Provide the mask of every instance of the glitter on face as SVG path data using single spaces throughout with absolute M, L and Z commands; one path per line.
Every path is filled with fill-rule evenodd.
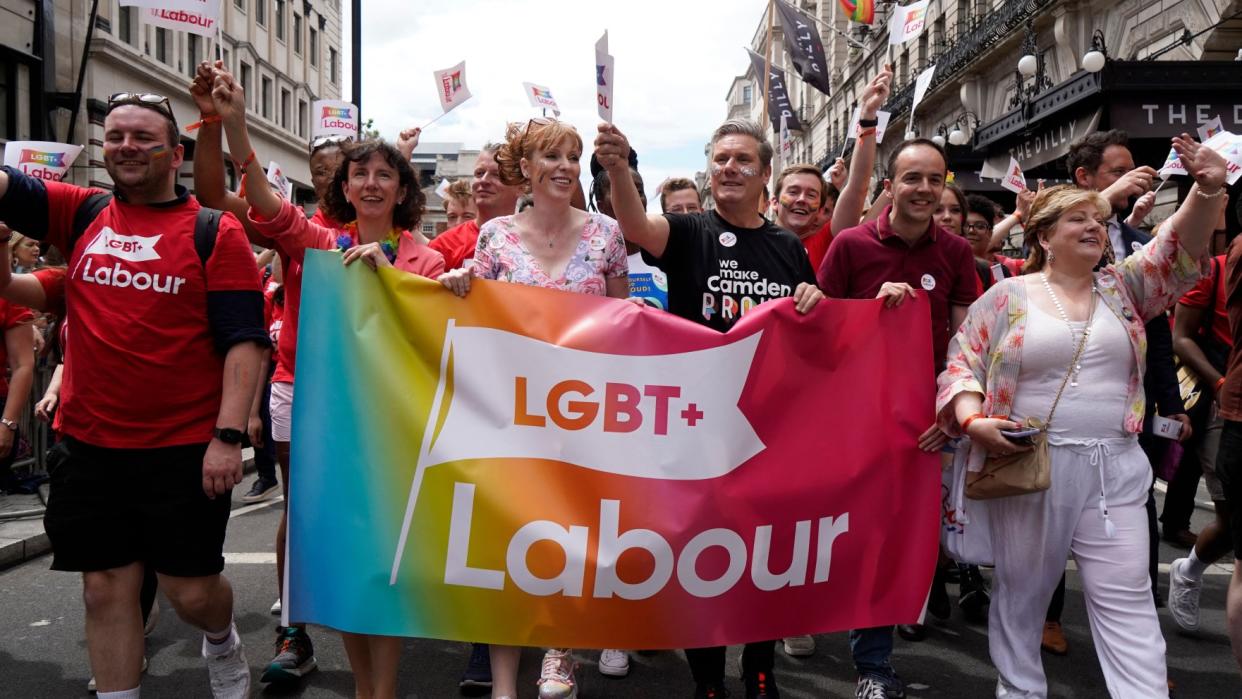
M 757 176 L 758 172 L 754 167 L 750 166 L 743 166 L 739 169 L 743 177 L 753 177 Z

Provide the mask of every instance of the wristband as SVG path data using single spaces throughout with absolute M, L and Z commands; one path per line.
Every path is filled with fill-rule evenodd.
M 197 130 L 203 126 L 209 124 L 222 122 L 224 118 L 219 115 L 212 115 L 208 116 L 201 116 L 200 120 L 186 126 L 186 132 L 192 132 Z
M 1215 384 L 1215 393 L 1219 394 L 1222 390 L 1226 382 L 1226 377 L 1222 376 Z
M 857 138 L 861 139 L 870 136 L 875 136 L 877 131 L 875 127 L 870 127 L 861 130 L 858 135 Z
M 1209 194 L 1205 193 L 1201 187 L 1195 189 L 1195 192 L 1198 197 L 1209 200 L 1213 200 L 1222 197 L 1226 192 L 1226 187 L 1222 185 L 1214 192 Z
M 256 158 L 256 153 L 252 150 L 244 161 L 239 166 L 241 171 L 243 172 L 247 169 L 249 165 L 255 162 Z
M 961 431 L 965 434 L 967 431 L 969 426 L 974 420 L 987 417 L 982 413 L 976 413 L 967 417 L 961 424 Z
M 879 122 L 878 118 L 868 119 L 862 119 L 860 118 L 858 122 L 859 126 L 864 128 L 869 127 L 877 127 Z

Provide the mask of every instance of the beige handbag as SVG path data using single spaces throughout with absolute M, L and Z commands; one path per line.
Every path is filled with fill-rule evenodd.
M 1026 418 L 1026 427 L 1039 429 L 1039 433 L 1031 437 L 1032 449 L 1005 455 L 993 455 L 986 458 L 980 471 L 966 473 L 966 496 L 971 499 L 984 500 L 1044 491 L 1050 487 L 1050 460 L 1048 442 L 1048 429 L 1062 394 L 1084 351 L 1090 332 L 1090 319 L 1078 345 L 1046 419 L 1041 422 L 1036 418 Z

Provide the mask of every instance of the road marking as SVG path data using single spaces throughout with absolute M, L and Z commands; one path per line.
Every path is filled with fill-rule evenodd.
M 276 565 L 276 556 L 275 552 L 245 552 L 241 553 L 224 553 L 225 564 L 239 564 L 244 565 L 249 564 L 272 565 Z
M 1210 511 L 1214 511 L 1214 505 L 1211 501 L 1205 500 L 1198 500 L 1196 503 L 1196 507 Z M 1158 480 L 1154 484 L 1155 490 L 1167 495 L 1167 485 Z M 1201 487 L 1200 492 L 1206 492 L 1206 487 Z
M 277 495 L 270 499 L 262 502 L 244 506 L 231 511 L 230 515 L 230 519 L 262 509 L 284 501 L 283 495 Z

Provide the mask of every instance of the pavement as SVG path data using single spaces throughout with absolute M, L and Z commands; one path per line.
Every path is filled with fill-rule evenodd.
M 84 639 L 80 577 L 48 570 L 51 558 L 43 554 L 0 572 L 0 698 L 83 697 L 90 674 Z M 234 491 L 234 507 L 225 546 L 226 572 L 235 593 L 235 615 L 255 681 L 254 696 L 325 698 L 353 697 L 352 675 L 338 634 L 328 628 L 310 627 L 320 668 L 298 686 L 261 688 L 256 679 L 270 657 L 278 619 L 267 611 L 275 597 L 274 533 L 284 505 L 279 498 L 248 506 L 238 500 L 252 482 L 249 478 Z M 910 699 L 992 697 L 996 676 L 988 658 L 986 625 L 968 624 L 956 611 L 948 621 L 932 621 L 927 640 L 918 644 L 896 639 L 893 663 L 906 681 Z M 1159 611 L 1176 698 L 1236 698 L 1241 684 L 1225 632 L 1224 603 L 1231 565 L 1211 567 L 1204 579 L 1201 632 L 1181 633 L 1164 609 Z M 151 667 L 143 682 L 144 697 L 210 697 L 198 634 L 182 622 L 161 597 L 162 615 L 146 644 Z M 580 699 L 691 697 L 693 687 L 682 653 L 670 651 L 632 653 L 630 676 L 623 679 L 604 678 L 596 671 L 597 651 L 578 650 Z M 1071 652 L 1065 657 L 1044 656 L 1051 697 L 1092 698 L 1107 695 L 1086 619 L 1079 577 L 1071 564 L 1064 621 Z M 778 649 L 776 671 L 785 698 L 852 697 L 855 678 L 845 633 L 817 635 L 818 650 L 812 658 L 790 658 Z M 458 696 L 457 681 L 469 655 L 469 644 L 431 639 L 405 640 L 398 682 L 398 696 L 424 699 Z M 523 654 L 519 686 L 523 697 L 534 697 L 541 651 L 528 648 Z M 729 687 L 736 699 L 744 695 L 737 677 L 738 646 L 729 651 Z M 1161 543 L 1160 560 L 1164 566 L 1186 552 Z M 1196 530 L 1211 520 L 1210 511 L 1199 508 L 1192 524 Z M 1167 571 L 1160 579 L 1161 593 L 1167 595 Z M 0 523 L 0 536 L 12 530 Z M 949 586 L 950 598 L 956 600 L 956 588 Z

